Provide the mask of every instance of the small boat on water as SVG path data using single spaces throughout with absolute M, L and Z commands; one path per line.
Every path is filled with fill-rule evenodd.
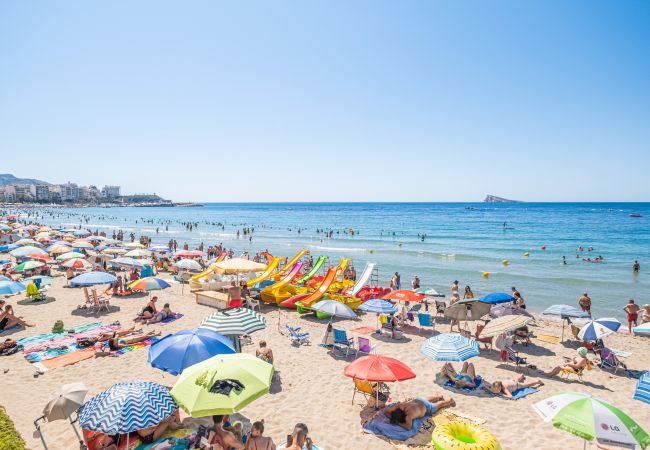
M 643 216 L 639 213 L 637 212 L 633 212 L 629 214 L 629 217 L 635 218 L 639 218 Z

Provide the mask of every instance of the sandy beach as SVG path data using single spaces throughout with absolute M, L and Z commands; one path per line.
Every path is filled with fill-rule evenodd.
M 354 358 L 335 355 L 318 345 L 325 331 L 326 321 L 278 310 L 267 305 L 262 309 L 267 319 L 267 329 L 253 334 L 253 345 L 244 346 L 243 352 L 254 353 L 258 340 L 265 339 L 274 351 L 278 376 L 271 393 L 240 412 L 248 421 L 265 420 L 267 433 L 279 445 L 297 422 L 307 423 L 315 443 L 325 449 L 392 449 L 393 445 L 377 437 L 362 433 L 361 424 L 367 412 L 363 396 L 357 395 L 352 405 L 353 382 L 343 375 L 343 368 Z M 484 425 L 497 436 L 503 449 L 530 448 L 546 450 L 583 448 L 583 441 L 543 422 L 530 406 L 534 403 L 562 391 L 584 392 L 610 402 L 625 411 L 643 427 L 650 428 L 650 408 L 632 398 L 636 380 L 596 368 L 586 373 L 584 383 L 546 378 L 540 392 L 517 401 L 455 393 L 444 389 L 434 382 L 443 363 L 428 360 L 420 354 L 419 347 L 426 336 L 419 336 L 417 328 L 406 327 L 403 341 L 391 341 L 382 337 L 369 336 L 378 353 L 400 359 L 416 372 L 416 379 L 390 385 L 395 400 L 422 395 L 454 396 L 457 406 L 451 410 L 462 415 L 485 420 Z M 177 378 L 149 366 L 146 347 L 118 357 L 95 358 L 50 370 L 35 379 L 35 368 L 20 353 L 0 358 L 0 372 L 4 387 L 0 400 L 30 448 L 40 448 L 40 441 L 34 435 L 33 420 L 37 418 L 51 393 L 66 383 L 81 381 L 90 389 L 87 399 L 120 381 L 139 379 L 155 381 L 171 387 Z M 111 305 L 120 309 L 109 314 L 83 316 L 73 311 L 84 300 L 81 289 L 67 288 L 63 277 L 58 277 L 47 293 L 56 300 L 43 304 L 23 304 L 24 293 L 9 298 L 8 303 L 14 305 L 17 314 L 36 324 L 34 328 L 19 331 L 9 335 L 14 339 L 49 332 L 56 320 L 62 319 L 66 328 L 97 320 L 107 324 L 119 320 L 123 326 L 131 326 L 133 318 L 146 302 L 146 298 L 111 298 Z M 183 313 L 184 317 L 169 324 L 145 326 L 145 331 L 156 329 L 164 334 L 195 327 L 215 309 L 197 304 L 187 288 L 181 296 L 181 286 L 177 284 L 158 293 L 162 302 L 170 302 L 173 309 Z M 577 343 L 568 338 L 565 329 L 565 344 L 549 344 L 535 339 L 530 347 L 516 346 L 530 363 L 547 370 L 561 362 L 562 357 L 576 355 Z M 647 355 L 650 350 L 650 339 L 629 336 L 626 330 L 607 338 L 608 346 L 633 353 L 626 361 L 630 369 L 647 370 Z M 514 375 L 514 368 L 500 363 L 497 350 L 482 351 L 480 356 L 472 359 L 480 375 L 489 380 Z M 60 421 L 43 425 L 43 432 L 51 449 L 75 448 L 77 439 L 67 423 Z M 312 335 L 312 345 L 295 348 L 283 333 L 286 323 L 300 326 Z M 376 323 L 375 314 L 364 314 L 360 321 L 338 321 L 336 326 L 347 330 Z M 531 331 L 560 335 L 560 323 L 541 318 Z M 438 324 L 438 331 L 448 332 L 449 324 Z

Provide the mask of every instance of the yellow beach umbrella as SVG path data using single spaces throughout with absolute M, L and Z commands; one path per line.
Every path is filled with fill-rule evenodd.
M 218 262 L 212 265 L 216 272 L 220 274 L 231 274 L 248 273 L 264 271 L 267 267 L 266 265 L 242 258 L 232 258 L 234 259 L 229 259 Z

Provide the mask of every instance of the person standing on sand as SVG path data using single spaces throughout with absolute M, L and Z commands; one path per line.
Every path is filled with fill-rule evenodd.
M 585 291 L 579 299 L 579 306 L 581 307 L 582 311 L 588 313 L 591 318 L 591 300 L 587 293 Z
M 623 308 L 627 315 L 628 326 L 630 334 L 632 333 L 632 324 L 636 326 L 638 325 L 637 320 L 638 322 L 638 314 L 640 309 L 638 305 L 636 305 L 633 299 L 630 299 L 627 305 Z

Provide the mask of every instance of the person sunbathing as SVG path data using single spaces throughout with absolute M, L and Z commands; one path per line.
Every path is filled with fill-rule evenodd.
M 151 299 L 136 318 L 132 319 L 135 321 L 143 321 L 151 319 L 155 316 L 157 312 L 155 303 L 157 302 L 158 297 L 154 295 Z
M 132 328 L 124 330 L 116 330 L 108 332 L 103 332 L 97 335 L 92 338 L 95 342 L 104 342 L 114 337 L 118 337 L 118 338 L 134 334 L 142 333 L 142 328 L 136 330 L 134 326 Z
M 542 386 L 544 383 L 540 380 L 526 382 L 526 377 L 522 374 L 518 377 L 513 379 L 511 378 L 495 381 L 491 383 L 486 383 L 487 389 L 491 392 L 498 395 L 504 395 L 505 397 L 512 398 L 512 393 L 523 388 Z
M 384 410 L 385 416 L 389 418 L 391 424 L 398 425 L 407 430 L 411 430 L 413 426 L 413 420 L 433 415 L 438 411 L 442 409 L 455 406 L 455 401 L 452 399 L 446 400 L 440 396 L 432 396 L 425 398 L 421 397 L 417 397 L 413 400 L 406 402 L 399 402 L 392 406 Z
M 182 424 L 176 419 L 175 414 L 173 414 L 168 417 L 164 419 L 158 424 L 154 426 L 145 429 L 137 430 L 137 434 L 141 439 L 143 444 L 151 444 L 159 438 L 166 432 L 169 430 L 176 430 L 182 428 Z
M 6 305 L 3 312 L 0 315 L 0 331 L 11 328 L 18 325 L 21 325 L 25 327 L 34 327 L 34 325 L 24 321 L 22 316 L 15 316 L 11 305 Z
M 551 371 L 547 372 L 541 372 L 546 376 L 554 376 L 564 371 L 577 372 L 581 371 L 588 366 L 589 360 L 587 357 L 588 351 L 585 347 L 581 347 L 577 349 L 577 351 L 580 357 L 579 359 L 573 358 L 568 361 L 572 362 L 566 362 L 565 364 L 554 367 Z
M 456 372 L 451 363 L 447 362 L 443 366 L 440 373 L 449 379 L 459 388 L 476 388 L 476 372 L 473 363 L 464 362 L 460 372 Z
M 151 338 L 155 336 L 159 336 L 162 334 L 159 332 L 151 331 L 144 335 L 139 337 L 127 338 L 122 338 L 118 337 L 116 332 L 108 341 L 109 347 L 111 351 L 116 351 L 128 347 L 137 343 L 142 342 Z
M 147 320 L 143 320 L 142 323 L 147 324 L 159 323 L 169 317 L 173 317 L 177 314 L 170 309 L 170 303 L 165 303 L 162 309 L 155 314 L 152 318 Z
M 244 450 L 245 448 L 244 444 L 238 439 L 234 433 L 228 430 L 224 429 L 223 423 L 224 417 L 223 415 L 213 415 L 214 426 L 211 430 L 209 440 L 211 444 L 217 444 L 226 449 Z

